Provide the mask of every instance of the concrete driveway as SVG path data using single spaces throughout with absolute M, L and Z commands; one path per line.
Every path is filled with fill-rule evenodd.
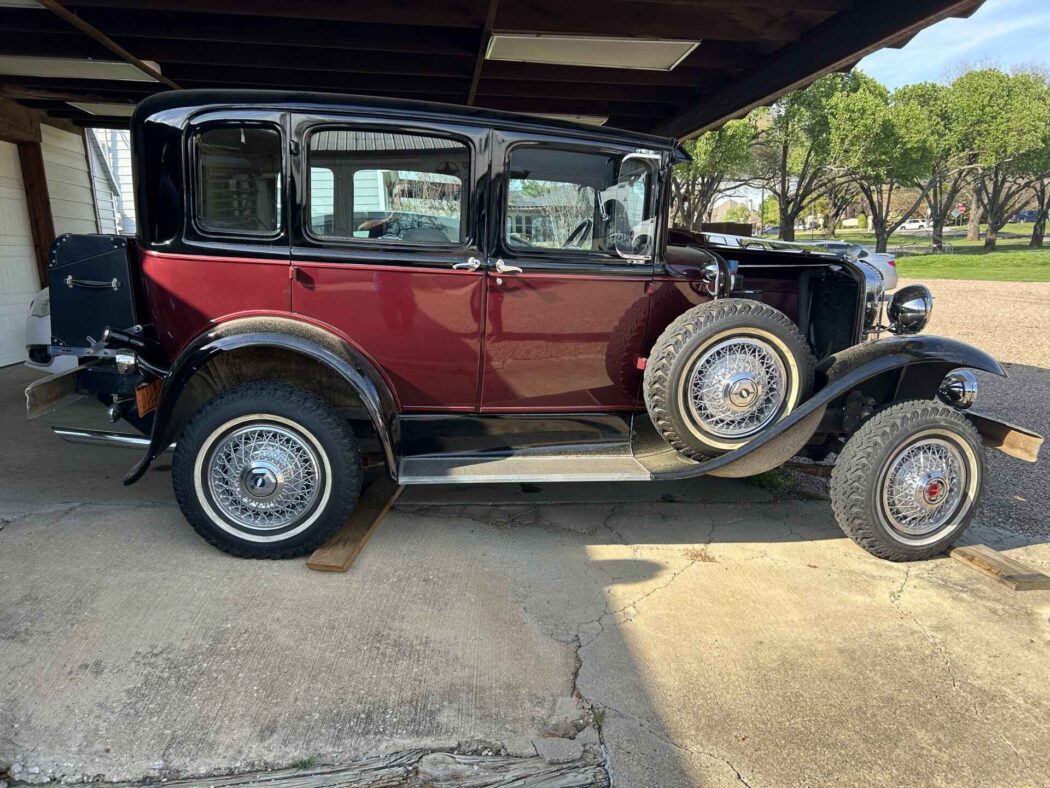
M 21 388 L 34 376 L 20 367 L 0 370 L 0 524 L 0 762 L 18 780 L 167 778 L 288 765 L 314 758 L 335 764 L 408 748 L 452 749 L 473 736 L 526 756 L 557 727 L 573 695 L 594 709 L 615 786 L 844 784 L 1045 785 L 1050 780 L 1050 592 L 1013 593 L 949 558 L 904 567 L 873 559 L 839 534 L 826 501 L 783 500 L 746 483 L 707 479 L 677 485 L 423 488 L 408 490 L 348 575 L 310 573 L 302 561 L 252 562 L 230 558 L 205 545 L 181 519 L 163 466 L 129 489 L 118 483 L 135 453 L 66 445 L 50 437 L 46 424 L 23 419 Z M 1050 547 L 1039 533 L 990 526 L 982 514 L 975 535 L 1044 571 L 1050 571 Z M 83 409 L 59 413 L 55 420 L 90 426 L 98 412 Z M 590 727 L 565 744 L 571 758 L 599 736 Z

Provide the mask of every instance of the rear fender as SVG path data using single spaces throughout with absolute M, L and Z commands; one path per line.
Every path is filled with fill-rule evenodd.
M 653 475 L 654 479 L 667 480 L 693 477 L 708 474 L 722 476 L 749 476 L 776 468 L 800 450 L 817 430 L 824 412 L 830 404 L 867 381 L 891 372 L 906 369 L 917 384 L 905 389 L 899 385 L 892 401 L 932 397 L 946 373 L 960 367 L 973 368 L 1006 377 L 1006 373 L 1000 363 L 984 351 L 953 339 L 935 336 L 909 336 L 877 340 L 860 344 L 828 357 L 818 367 L 818 375 L 824 378 L 825 384 L 804 403 L 772 428 L 742 447 L 696 465 Z M 921 396 L 915 392 L 930 389 Z
M 180 398 L 190 381 L 209 361 L 222 354 L 246 348 L 277 348 L 294 352 L 324 365 L 337 374 L 358 395 L 379 437 L 388 466 L 396 474 L 393 427 L 397 411 L 396 400 L 382 375 L 364 355 L 346 341 L 316 326 L 291 319 L 275 317 L 252 317 L 232 321 L 217 326 L 190 344 L 176 359 L 164 381 L 154 418 L 148 447 L 143 457 L 123 479 L 125 486 L 134 483 L 146 472 L 152 463 L 172 443 L 172 418 Z

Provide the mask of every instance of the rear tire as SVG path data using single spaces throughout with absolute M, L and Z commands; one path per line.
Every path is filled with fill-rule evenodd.
M 985 472 L 982 442 L 975 428 L 964 416 L 948 406 L 932 401 L 910 401 L 895 404 L 872 417 L 850 438 L 833 468 L 830 491 L 833 510 L 840 527 L 854 542 L 873 555 L 892 561 L 923 560 L 943 552 L 968 526 L 976 510 L 982 489 Z
M 321 398 L 286 384 L 255 382 L 227 391 L 202 406 L 179 438 L 171 470 L 176 498 L 187 520 L 207 542 L 234 556 L 256 558 L 288 558 L 306 554 L 320 546 L 346 521 L 356 505 L 362 482 L 362 464 L 356 440 L 349 423 L 335 415 Z
M 788 415 L 808 397 L 813 385 L 815 358 L 797 326 L 785 314 L 761 302 L 745 299 L 722 299 L 692 307 L 668 326 L 654 346 L 644 373 L 645 402 L 653 424 L 667 442 L 685 456 L 703 459 L 737 449 Z

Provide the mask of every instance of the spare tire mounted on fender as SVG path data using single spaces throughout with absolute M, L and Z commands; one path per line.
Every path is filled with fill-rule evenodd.
M 644 374 L 645 402 L 655 427 L 674 448 L 692 458 L 706 458 L 739 448 L 790 413 L 808 397 L 812 389 L 815 361 L 809 346 L 795 324 L 781 312 L 761 302 L 744 299 L 724 299 L 694 306 L 669 325 L 655 344 Z

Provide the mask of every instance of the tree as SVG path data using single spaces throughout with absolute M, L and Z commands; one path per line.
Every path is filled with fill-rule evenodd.
M 885 252 L 890 235 L 918 208 L 932 185 L 930 175 L 934 154 L 930 113 L 903 90 L 890 95 L 883 87 L 869 85 L 866 89 L 837 95 L 830 101 L 831 161 L 855 185 L 868 205 L 877 251 Z M 917 195 L 901 210 L 894 206 L 900 189 L 918 186 Z
M 835 238 L 836 230 L 843 214 L 855 201 L 859 195 L 856 184 L 847 180 L 834 180 L 827 185 L 815 207 L 823 218 L 823 223 L 828 237 Z
M 924 198 L 928 209 L 928 221 L 931 228 L 931 242 L 934 250 L 943 250 L 943 234 L 950 215 L 957 205 L 967 181 L 968 167 L 968 157 L 956 125 L 953 121 L 955 109 L 953 104 L 956 94 L 952 87 L 925 82 L 903 87 L 897 93 L 898 99 L 915 103 L 927 111 L 932 155 L 929 160 L 930 169 L 922 179 L 930 185 Z
M 706 133 L 685 143 L 685 147 L 692 157 L 691 161 L 677 165 L 672 171 L 673 225 L 697 230 L 711 209 L 716 198 L 736 186 L 736 180 L 747 168 L 754 129 L 747 120 L 728 121 L 720 130 Z
M 770 196 L 763 199 L 760 209 L 760 216 L 763 227 L 776 225 L 779 220 L 780 212 L 779 204 L 776 197 Z
M 747 206 L 743 205 L 733 205 L 725 211 L 725 221 L 732 223 L 749 224 L 751 213 Z
M 779 212 L 780 239 L 794 241 L 794 228 L 798 219 L 839 175 L 827 168 L 830 139 L 829 111 L 832 99 L 837 95 L 854 92 L 865 86 L 878 84 L 859 71 L 846 74 L 829 74 L 819 79 L 806 89 L 786 94 L 769 107 L 757 109 L 749 116 L 756 129 L 752 177 L 748 180 L 752 186 L 764 188 L 777 200 Z
M 1048 125 L 1050 121 L 1050 99 L 1045 81 L 1037 75 L 1025 73 L 1009 75 L 995 69 L 969 71 L 954 82 L 951 89 L 956 92 L 954 120 L 976 171 L 974 180 L 979 203 L 986 215 L 988 226 L 985 238 L 985 249 L 995 249 L 998 232 L 1005 224 L 1031 186 L 1046 173 L 1038 172 L 1048 140 Z
M 1050 177 L 1046 177 L 1037 181 L 1033 186 L 1033 190 L 1036 201 L 1036 217 L 1029 245 L 1032 249 L 1042 247 L 1046 231 L 1047 218 L 1050 213 Z

